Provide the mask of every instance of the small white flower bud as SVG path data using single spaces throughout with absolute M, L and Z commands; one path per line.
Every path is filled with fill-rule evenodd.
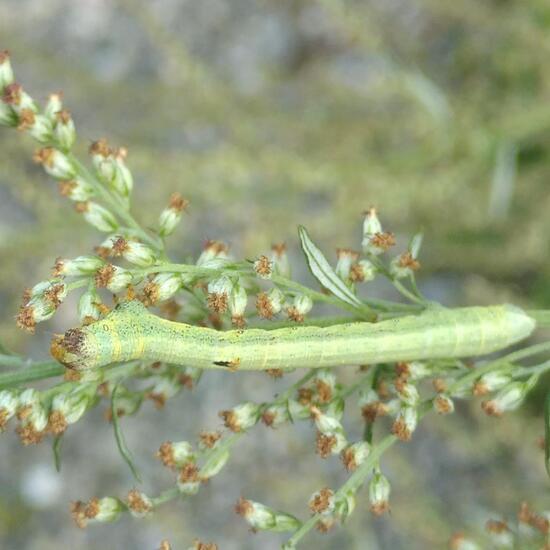
M 18 408 L 19 402 L 16 393 L 11 390 L 2 390 L 0 393 L 0 432 L 3 431 L 7 423 L 15 414 Z
M 112 180 L 112 184 L 115 190 L 123 197 L 128 197 L 132 191 L 133 187 L 133 177 L 125 162 L 127 155 L 127 150 L 124 148 L 119 148 L 114 157 L 114 172 Z
M 4 89 L 8 86 L 14 82 L 14 75 L 10 60 L 9 51 L 5 50 L 0 52 L 0 94 L 3 93 Z
M 315 374 L 313 381 L 316 387 L 317 393 L 318 401 L 322 403 L 328 403 L 334 396 L 336 385 L 336 378 L 331 369 L 318 369 Z
M 232 280 L 225 276 L 223 276 L 208 283 L 208 306 L 213 311 L 221 314 L 226 312 L 229 305 L 229 297 L 232 292 L 234 286 Z
M 260 410 L 260 406 L 252 402 L 246 402 L 236 406 L 232 409 L 220 412 L 220 417 L 224 419 L 225 426 L 234 432 L 239 432 L 247 430 L 256 424 L 259 418 Z
M 55 125 L 53 129 L 53 136 L 63 151 L 68 151 L 73 147 L 76 137 L 76 132 L 74 122 L 70 114 L 67 110 L 59 110 L 55 116 Z
M 396 368 L 396 373 L 399 375 L 405 376 L 408 380 L 413 381 L 417 381 L 432 375 L 433 371 L 427 364 L 419 361 L 413 361 L 409 362 L 403 362 L 397 363 Z
M 87 222 L 98 230 L 104 232 L 112 232 L 118 228 L 118 224 L 112 213 L 102 206 L 91 201 L 81 203 L 77 203 L 77 211 L 82 213 Z
M 38 111 L 38 107 L 30 95 L 24 91 L 21 85 L 20 85 L 15 82 L 12 83 L 4 87 L 2 101 L 10 106 L 18 115 L 24 110 L 29 109 L 36 114 Z
M 197 266 L 215 269 L 223 267 L 229 260 L 228 249 L 227 245 L 219 241 L 208 241 L 205 246 L 196 263 Z
M 454 412 L 454 404 L 452 400 L 447 395 L 443 394 L 439 394 L 434 398 L 433 403 L 434 410 L 439 414 L 445 415 L 450 414 Z
M 348 471 L 353 471 L 362 464 L 368 458 L 371 449 L 369 443 L 365 441 L 361 441 L 349 445 L 342 451 L 341 456 L 344 465 Z
M 73 259 L 69 259 L 57 258 L 54 267 L 54 276 L 72 276 L 89 275 L 97 271 L 104 263 L 104 261 L 96 256 L 80 256 Z
M 505 521 L 492 520 L 488 520 L 485 525 L 485 529 L 489 536 L 491 543 L 498 548 L 514 548 L 514 535 L 508 526 Z
M 407 277 L 413 274 L 413 272 L 420 268 L 420 263 L 412 256 L 410 252 L 406 252 L 392 259 L 390 263 L 390 273 L 394 278 L 399 279 Z
M 351 266 L 357 261 L 359 257 L 358 253 L 350 249 L 344 248 L 337 248 L 337 263 L 335 269 L 336 274 L 343 280 L 347 282 L 350 277 Z
M 130 512 L 134 517 L 139 518 L 144 517 L 150 513 L 153 508 L 153 504 L 150 498 L 144 493 L 135 489 L 130 491 L 127 497 L 127 506 Z
M 376 210 L 374 207 L 371 207 L 365 214 L 363 225 L 363 236 L 371 236 L 378 233 L 382 233 L 382 226 L 378 218 Z
M 300 525 L 300 521 L 288 514 L 276 511 L 260 503 L 240 498 L 235 507 L 236 513 L 242 516 L 251 526 L 254 530 L 265 530 L 282 532 L 287 531 L 295 531 Z
M 419 393 L 415 385 L 409 383 L 402 380 L 403 379 L 398 379 L 395 383 L 394 387 L 397 394 L 403 403 L 409 405 L 413 406 L 417 404 L 419 400 Z
M 273 264 L 273 268 L 274 272 L 282 276 L 286 277 L 290 277 L 290 266 L 288 256 L 286 250 L 286 245 L 282 243 L 272 245 L 270 259 Z
M 270 427 L 275 428 L 289 421 L 289 411 L 287 406 L 282 404 L 274 404 L 266 408 L 262 414 L 262 420 L 265 425 Z M 307 411 L 305 418 L 307 418 L 310 411 Z
M 125 259 L 129 262 L 140 267 L 147 267 L 153 265 L 156 261 L 156 255 L 152 248 L 142 243 L 135 241 L 127 241 L 127 245 L 122 254 Z
M 179 379 L 172 376 L 159 376 L 161 377 L 156 377 L 154 385 L 148 394 L 150 398 L 154 400 L 159 406 L 163 406 L 166 401 L 181 392 L 182 386 L 179 381 Z
M 116 293 L 126 288 L 134 280 L 131 272 L 121 267 L 110 264 L 106 264 L 97 271 L 95 278 L 96 286 L 99 288 L 106 288 L 113 293 Z
M 22 131 L 26 131 L 32 138 L 41 143 L 44 144 L 48 143 L 51 139 L 52 135 L 52 125 L 49 119 L 42 115 L 36 114 L 30 109 L 23 109 L 19 115 L 18 125 L 17 128 Z
M 463 535 L 458 533 L 452 536 L 450 541 L 449 546 L 452 550 L 481 550 L 480 546 L 476 543 L 470 539 L 468 539 Z
M 319 490 L 312 494 L 308 502 L 308 506 L 313 514 L 329 515 L 333 513 L 336 507 L 336 502 L 334 492 L 330 489 L 325 487 L 325 488 Z
M 181 219 L 183 211 L 188 207 L 189 201 L 181 196 L 179 193 L 173 193 L 170 198 L 168 206 L 161 213 L 159 217 L 159 235 L 163 237 L 172 234 Z
M 368 282 L 374 280 L 376 276 L 377 271 L 373 263 L 365 259 L 363 259 L 358 262 L 354 263 L 351 267 L 349 278 L 353 283 Z
M 521 406 L 528 392 L 531 388 L 529 382 L 513 382 L 505 386 L 493 399 L 482 402 L 482 408 L 487 415 L 494 416 L 501 416 L 504 412 L 515 410 Z
M 255 260 L 253 265 L 255 273 L 261 278 L 266 280 L 270 279 L 273 273 L 273 263 L 267 256 L 263 255 Z
M 167 300 L 174 296 L 182 286 L 182 280 L 179 273 L 159 273 L 152 278 L 144 287 L 143 292 L 149 303 L 153 304 Z
M 369 494 L 370 508 L 372 513 L 378 516 L 382 515 L 389 510 L 389 499 L 391 487 L 387 478 L 381 473 L 375 473 L 371 479 L 369 486 Z
M 305 315 L 310 312 L 313 306 L 313 301 L 309 296 L 305 295 L 297 295 L 294 300 L 293 305 L 297 311 L 301 315 Z
M 487 373 L 481 376 L 474 385 L 473 390 L 473 394 L 476 396 L 482 396 L 499 390 L 511 382 L 512 378 L 508 373 L 497 370 L 492 372 Z
M 416 428 L 418 420 L 418 414 L 415 407 L 407 406 L 403 406 L 399 412 L 392 426 L 391 430 L 393 434 L 403 441 L 409 441 Z
M 236 284 L 233 288 L 229 296 L 229 309 L 233 317 L 241 317 L 244 315 L 247 304 L 248 297 L 246 291 L 242 285 Z
M 88 323 L 99 319 L 101 315 L 99 307 L 100 302 L 100 298 L 95 290 L 88 290 L 82 294 L 79 300 L 78 307 L 79 318 L 82 323 Z
M 156 456 L 162 461 L 165 466 L 172 468 L 181 467 L 186 463 L 195 461 L 195 454 L 190 443 L 186 441 L 174 442 L 167 441 L 160 446 Z
M 284 295 L 278 288 L 274 287 L 267 292 L 262 292 L 257 295 L 256 304 L 256 308 L 260 317 L 267 319 L 271 319 L 281 311 L 284 301 Z
M 323 413 L 316 407 L 311 407 L 311 413 L 315 422 L 317 428 L 321 433 L 326 434 L 332 434 L 337 432 L 343 433 L 343 427 L 339 420 L 331 416 L 329 416 Z
M 95 192 L 92 186 L 86 181 L 79 176 L 76 176 L 73 180 L 60 181 L 58 184 L 59 193 L 63 196 L 68 198 L 71 200 L 79 202 L 85 202 L 95 195 Z
M 88 504 L 86 508 L 86 515 L 89 522 L 108 523 L 116 521 L 120 516 L 124 509 L 123 505 L 119 499 L 111 497 L 105 497 L 98 499 L 92 499 Z
M 56 114 L 63 110 L 62 97 L 62 93 L 54 93 L 49 95 L 48 100 L 45 107 L 43 111 L 44 115 L 54 124 L 57 121 Z
M 33 158 L 36 162 L 41 164 L 46 172 L 53 177 L 58 179 L 69 180 L 76 176 L 75 170 L 71 162 L 65 154 L 58 150 L 52 147 L 46 147 L 36 151 L 36 152 Z

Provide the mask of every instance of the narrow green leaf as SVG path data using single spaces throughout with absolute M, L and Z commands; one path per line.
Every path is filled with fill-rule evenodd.
M 63 434 L 54 437 L 52 448 L 54 456 L 54 461 L 55 467 L 57 472 L 60 472 L 61 468 L 61 452 L 62 440 Z
M 312 273 L 319 283 L 339 299 L 353 306 L 361 308 L 362 304 L 361 302 L 338 276 L 317 246 L 313 243 L 304 226 L 298 226 L 299 234 L 302 248 L 306 257 L 308 265 Z
M 120 453 L 129 467 L 134 477 L 141 483 L 142 481 L 141 477 L 133 461 L 132 455 L 127 446 L 121 429 L 118 417 L 116 403 L 116 395 L 119 385 L 117 384 L 114 388 L 112 393 L 111 406 L 112 420 L 116 442 Z
M 550 391 L 546 397 L 544 414 L 545 432 L 545 462 L 547 473 L 550 478 Z

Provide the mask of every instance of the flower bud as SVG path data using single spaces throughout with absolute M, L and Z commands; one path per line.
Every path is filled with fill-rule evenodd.
M 362 464 L 363 464 L 370 454 L 370 445 L 365 441 L 361 441 L 349 445 L 342 451 L 341 455 L 342 461 L 347 471 L 353 471 Z
M 79 300 L 78 307 L 78 312 L 81 323 L 88 324 L 97 320 L 101 317 L 101 312 L 99 306 L 101 303 L 100 299 L 95 289 L 90 289 L 82 294 Z
M 273 265 L 273 269 L 275 273 L 280 275 L 284 277 L 290 277 L 290 266 L 288 256 L 286 250 L 286 245 L 282 243 L 272 245 L 270 259 Z
M 49 95 L 48 100 L 44 108 L 43 113 L 50 121 L 53 125 L 57 121 L 56 114 L 63 110 L 62 99 L 62 93 L 54 93 Z
M 127 152 L 126 148 L 119 148 L 116 153 L 113 160 L 114 166 L 114 171 L 112 179 L 112 186 L 121 196 L 128 197 L 132 191 L 133 187 L 133 177 L 125 162 L 127 156 Z
M 234 432 L 239 432 L 244 431 L 255 425 L 259 418 L 260 411 L 260 407 L 256 404 L 252 402 L 246 402 L 236 406 L 232 409 L 220 412 L 219 415 L 224 421 L 225 426 Z
M 256 304 L 256 308 L 260 317 L 267 319 L 271 319 L 281 311 L 284 300 L 284 295 L 278 288 L 274 287 L 267 292 L 262 292 L 257 295 Z
M 18 407 L 18 400 L 17 395 L 14 391 L 10 390 L 0 390 L 0 433 L 4 430 L 8 421 L 14 416 Z
M 202 452 L 208 449 L 212 449 L 217 446 L 221 438 L 221 431 L 202 431 L 199 435 L 199 448 Z
M 289 411 L 287 406 L 282 404 L 273 404 L 266 408 L 262 414 L 262 420 L 265 425 L 270 427 L 275 428 L 289 421 Z M 304 417 L 307 418 L 308 414 Z
M 439 414 L 443 415 L 450 414 L 454 412 L 454 404 L 452 400 L 447 395 L 443 394 L 439 394 L 434 398 L 433 403 L 434 410 Z
M 415 385 L 411 384 L 407 382 L 402 378 L 398 378 L 395 382 L 394 386 L 397 393 L 400 399 L 404 404 L 413 406 L 417 404 L 419 400 L 419 393 Z
M 343 433 L 343 427 L 339 420 L 331 416 L 329 416 L 323 413 L 316 407 L 311 407 L 311 413 L 316 425 L 316 426 L 320 433 L 329 434 L 336 432 L 340 432 Z
M 365 217 L 363 223 L 363 237 L 371 236 L 382 232 L 382 226 L 378 218 L 376 210 L 373 206 L 365 213 Z
M 79 176 L 77 176 L 71 180 L 60 181 L 58 184 L 58 188 L 60 195 L 66 197 L 71 200 L 79 202 L 85 202 L 95 195 L 95 192 L 92 186 L 86 181 Z
M 205 267 L 216 269 L 223 267 L 229 261 L 228 248 L 226 244 L 219 241 L 207 241 L 203 251 L 197 261 L 196 266 Z
M 336 385 L 336 378 L 331 369 L 318 369 L 315 374 L 313 381 L 316 387 L 317 393 L 317 400 L 321 403 L 327 403 L 331 401 L 334 396 Z
M 497 371 L 489 372 L 481 376 L 474 385 L 473 390 L 473 394 L 476 396 L 482 396 L 495 391 L 499 390 L 511 382 L 512 378 L 509 373 L 498 370 Z
M 73 259 L 69 259 L 57 258 L 54 267 L 54 277 L 67 276 L 72 276 L 89 275 L 95 272 L 105 264 L 102 259 L 95 256 L 80 256 Z
M 52 402 L 52 406 L 50 411 L 48 424 L 51 432 L 55 435 L 59 435 L 63 433 L 69 425 L 77 422 L 83 415 L 90 404 L 90 397 L 85 393 L 80 393 L 73 395 L 63 393 L 59 393 L 54 398 Z
M 500 416 L 505 412 L 515 410 L 520 407 L 531 387 L 530 381 L 525 382 L 513 382 L 504 387 L 493 399 L 483 402 L 481 406 L 486 414 L 492 416 Z
M 51 140 L 52 134 L 52 125 L 48 118 L 42 115 L 36 114 L 30 109 L 24 109 L 20 111 L 17 129 L 21 131 L 26 131 L 32 138 L 41 143 L 46 144 Z
M 17 317 L 17 326 L 22 329 L 33 332 L 37 323 L 50 319 L 55 314 L 56 308 L 54 303 L 43 296 L 37 296 L 32 298 L 25 304 L 21 307 Z
M 119 499 L 111 497 L 104 497 L 99 499 L 97 498 L 90 500 L 86 507 L 85 512 L 86 519 L 91 522 L 108 523 L 116 521 L 124 510 L 124 505 Z
M 34 161 L 41 164 L 46 172 L 54 178 L 66 180 L 74 178 L 76 174 L 76 172 L 71 162 L 65 154 L 58 150 L 52 147 L 45 147 L 35 152 L 33 157 Z
M 3 92 L 2 101 L 13 109 L 18 115 L 25 109 L 29 109 L 36 113 L 38 112 L 38 108 L 31 96 L 24 91 L 21 85 L 14 82 L 4 87 Z
M 187 207 L 189 205 L 189 201 L 185 199 L 178 193 L 173 193 L 170 198 L 168 206 L 161 213 L 159 219 L 159 235 L 163 237 L 172 234 L 181 219 L 182 213 Z
M 76 208 L 77 212 L 82 213 L 87 222 L 98 230 L 104 232 L 112 232 L 118 228 L 118 224 L 112 213 L 97 203 L 90 201 L 82 202 L 77 203 Z
M 121 267 L 110 264 L 105 264 L 96 272 L 95 279 L 96 286 L 99 288 L 106 288 L 113 293 L 116 293 L 126 288 L 130 284 L 132 283 L 133 279 L 131 272 Z
M 235 326 L 240 327 L 245 325 L 244 315 L 248 300 L 246 291 L 242 285 L 236 283 L 233 287 L 229 297 L 229 307 L 232 317 L 232 321 Z
M 122 253 L 123 257 L 129 262 L 140 267 L 147 267 L 153 265 L 156 261 L 156 255 L 152 248 L 140 242 L 129 240 L 131 241 L 126 241 L 126 246 Z
M 153 504 L 150 498 L 146 494 L 135 489 L 133 489 L 128 493 L 127 500 L 127 506 L 131 514 L 135 517 L 139 518 L 144 517 L 150 513 L 153 508 Z
M 418 361 L 412 361 L 410 362 L 398 362 L 396 365 L 396 374 L 399 376 L 411 381 L 416 381 L 433 375 L 433 370 L 425 363 Z
M 179 471 L 177 482 L 178 489 L 182 494 L 189 495 L 194 495 L 199 491 L 202 478 L 199 474 L 199 467 L 192 461 L 191 461 L 184 464 Z
M 287 309 L 287 314 L 290 319 L 296 322 L 303 322 L 305 315 L 312 309 L 313 305 L 313 300 L 308 296 L 303 294 L 299 294 L 295 296 L 293 301 L 293 305 Z
M 0 94 L 3 93 L 4 89 L 8 86 L 14 82 L 14 75 L 10 60 L 9 51 L 5 50 L 0 52 Z
M 359 254 L 351 249 L 345 248 L 337 248 L 337 263 L 335 269 L 336 274 L 343 280 L 347 282 L 349 280 L 351 267 L 359 258 Z
M 182 281 L 180 274 L 176 273 L 159 273 L 152 278 L 143 288 L 143 293 L 147 304 L 153 305 L 158 302 L 166 301 L 175 295 L 181 287 Z
M 368 282 L 374 280 L 376 276 L 376 269 L 374 265 L 369 260 L 363 259 L 351 266 L 349 278 L 353 283 Z
M 325 487 L 311 495 L 308 504 L 309 509 L 314 514 L 330 515 L 335 510 L 336 504 L 335 496 L 333 491 L 327 487 Z
M 153 388 L 148 392 L 147 397 L 153 400 L 158 408 L 163 407 L 166 401 L 174 396 L 182 390 L 182 386 L 179 382 L 179 378 L 172 376 L 161 376 L 156 378 Z
M 415 407 L 407 406 L 403 406 L 398 414 L 398 415 L 392 426 L 391 431 L 394 435 L 402 441 L 410 441 L 412 434 L 416 428 L 418 420 L 418 414 Z
M 21 422 L 20 426 L 16 430 L 20 437 L 23 444 L 26 445 L 39 443 L 42 439 L 48 423 L 48 418 L 46 412 L 39 399 L 38 393 L 34 391 L 30 392 L 26 389 L 20 396 L 17 414 Z
M 255 260 L 253 265 L 255 273 L 261 278 L 266 280 L 271 278 L 273 271 L 273 263 L 267 256 L 263 255 L 259 257 L 259 258 Z
M 76 134 L 74 122 L 68 110 L 59 110 L 55 116 L 55 125 L 53 129 L 53 135 L 58 144 L 63 150 L 68 151 L 73 147 L 76 138 Z
M 227 310 L 229 302 L 229 296 L 233 289 L 233 282 L 227 276 L 223 276 L 208 283 L 208 307 L 213 311 L 221 314 L 226 312 Z
M 390 264 L 390 273 L 394 278 L 399 279 L 407 277 L 413 274 L 413 272 L 420 268 L 420 263 L 412 256 L 410 252 L 406 252 L 398 256 L 393 259 Z
M 260 503 L 245 499 L 241 497 L 234 507 L 237 514 L 242 516 L 251 526 L 255 530 L 266 530 L 279 532 L 292 531 L 296 530 L 301 524 L 296 518 L 288 514 L 276 511 Z
M 191 444 L 186 441 L 174 442 L 167 441 L 161 445 L 156 455 L 166 467 L 172 468 L 181 467 L 186 463 L 195 460 L 195 455 Z
M 378 472 L 372 476 L 369 486 L 369 494 L 370 508 L 372 513 L 377 516 L 380 516 L 389 511 L 389 499 L 391 487 L 389 481 L 383 474 Z

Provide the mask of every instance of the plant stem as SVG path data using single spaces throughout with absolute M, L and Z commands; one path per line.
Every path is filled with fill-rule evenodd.
M 4 388 L 24 384 L 31 381 L 49 378 L 63 375 L 66 369 L 60 364 L 54 361 L 45 361 L 47 362 L 32 363 L 26 367 L 22 364 L 19 366 L 24 367 L 20 370 L 7 372 L 0 374 L 0 388 Z

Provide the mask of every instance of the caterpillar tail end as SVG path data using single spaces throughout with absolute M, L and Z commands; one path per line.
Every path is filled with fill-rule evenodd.
M 82 357 L 83 345 L 85 338 L 84 332 L 78 328 L 67 330 L 64 335 L 54 335 L 51 342 L 50 348 L 50 352 L 53 358 L 69 369 L 78 370 L 82 370 L 86 368 L 83 364 Z

